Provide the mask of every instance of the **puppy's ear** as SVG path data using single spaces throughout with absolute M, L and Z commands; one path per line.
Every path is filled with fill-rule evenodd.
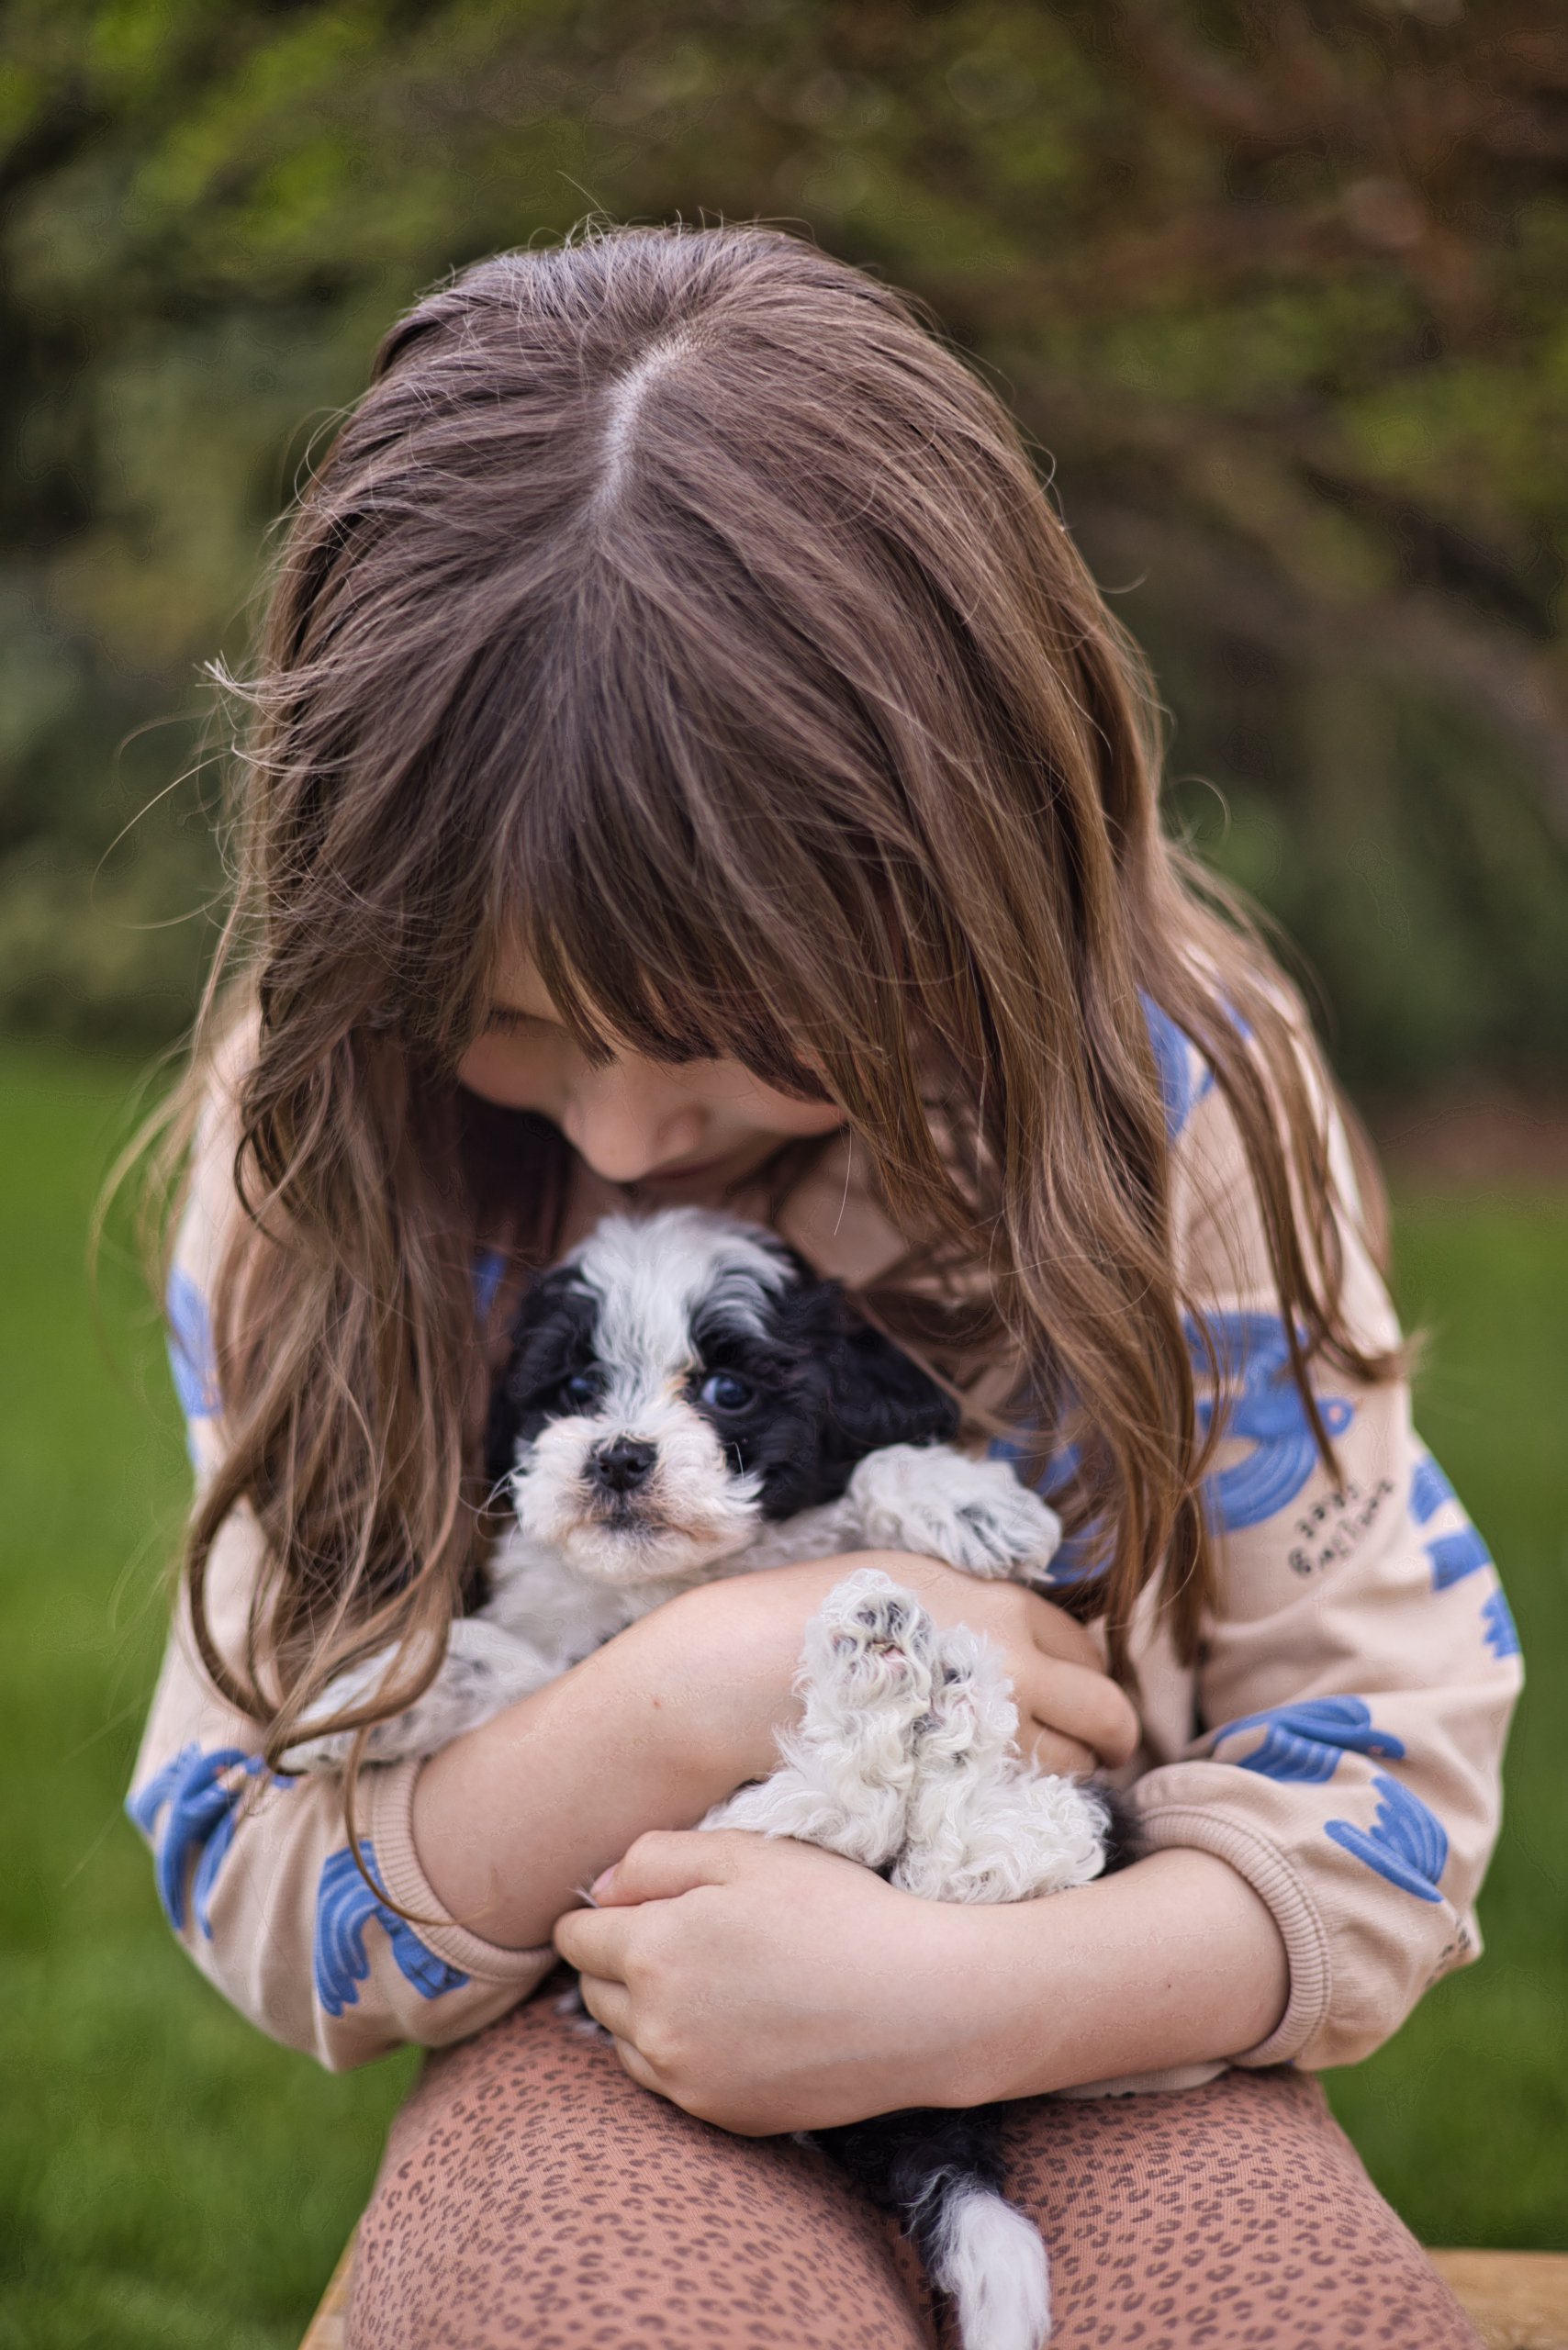
M 960 1416 L 958 1406 L 909 1355 L 885 1336 L 844 1311 L 842 1335 L 828 1351 L 830 1425 L 827 1433 L 831 1446 L 843 1452 L 849 1469 L 870 1453 L 893 1444 L 950 1441 L 958 1432 Z
M 537 1416 L 538 1396 L 589 1353 L 597 1304 L 579 1287 L 570 1268 L 558 1268 L 538 1278 L 523 1295 L 512 1330 L 510 1355 L 491 1394 L 484 1448 L 484 1467 L 489 1493 L 493 1494 L 516 1465 L 517 1449 L 526 1423 Z
M 790 1479 L 792 1508 L 830 1502 L 841 1496 L 856 1466 L 869 1454 L 891 1444 L 951 1440 L 959 1425 L 959 1408 L 901 1348 L 853 1315 L 835 1283 L 812 1282 L 788 1301 L 789 1335 L 812 1397 L 812 1428 L 798 1430 Z M 814 1443 L 815 1458 L 808 1462 L 803 1451 Z

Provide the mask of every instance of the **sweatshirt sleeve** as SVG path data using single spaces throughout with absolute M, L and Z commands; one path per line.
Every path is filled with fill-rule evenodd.
M 407 2041 L 442 2046 L 473 2032 L 529 1994 L 554 1963 L 550 1948 L 513 1952 L 488 1943 L 445 1912 L 420 1866 L 410 1826 L 416 1762 L 364 1769 L 356 1807 L 363 1873 L 352 1846 L 338 1778 L 277 1775 L 265 1769 L 260 1724 L 233 1710 L 214 1690 L 199 1661 L 181 1597 L 126 1807 L 152 1852 L 158 1897 L 175 1934 L 210 1982 L 263 2031 L 335 2070 L 352 2067 Z M 215 1109 L 198 1138 L 191 1195 L 177 1243 L 167 1303 L 172 1372 L 185 1414 L 197 1491 L 221 1457 L 224 1437 L 206 1304 L 232 1202 L 232 1135 Z M 251 1594 L 263 1552 L 260 1528 L 242 1506 L 225 1524 L 214 1547 L 208 1573 L 210 1625 L 223 1654 L 241 1654 Z
M 1415 1433 L 1405 1383 L 1367 1386 L 1318 1364 L 1312 1382 L 1340 1473 L 1325 1470 L 1292 1374 L 1251 1184 L 1232 1116 L 1191 1046 L 1166 1024 L 1156 1037 L 1174 1125 L 1177 1219 L 1182 1273 L 1222 1365 L 1222 1435 L 1206 1495 L 1217 1551 L 1220 1601 L 1199 1656 L 1192 1736 L 1135 1785 L 1131 1798 L 1145 1846 L 1195 1846 L 1222 1857 L 1253 1885 L 1278 1921 L 1291 1965 L 1289 2007 L 1271 2038 L 1235 2061 L 1324 2068 L 1363 2057 L 1396 2030 L 1428 1986 L 1480 1953 L 1473 1905 L 1499 1825 L 1502 1747 L 1520 1681 L 1518 1640 L 1495 1565 L 1447 1480 Z M 1391 1303 L 1358 1235 L 1346 1227 L 1347 1310 L 1362 1339 L 1387 1345 L 1397 1336 Z M 1352 1201 L 1355 1184 L 1342 1128 L 1331 1137 L 1339 1186 Z

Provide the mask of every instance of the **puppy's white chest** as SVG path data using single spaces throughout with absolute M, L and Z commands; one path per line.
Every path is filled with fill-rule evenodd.
M 491 1623 L 526 1643 L 557 1673 L 566 1671 L 682 1586 L 667 1582 L 623 1591 L 585 1576 L 567 1565 L 558 1551 L 537 1545 L 516 1532 L 499 1545 L 490 1560 L 491 1595 L 482 1613 Z

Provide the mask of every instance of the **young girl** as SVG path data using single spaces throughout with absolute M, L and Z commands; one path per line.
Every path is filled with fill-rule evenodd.
M 890 2228 L 795 2131 L 906 2106 L 1013 2099 L 1010 2187 L 1052 2244 L 1058 2344 L 1471 2344 L 1469 2327 L 1332 2124 L 1312 2074 L 1374 2049 L 1431 1981 L 1471 1958 L 1518 1647 L 1487 1552 L 1411 1428 L 1395 1326 L 1373 1258 L 1379 1208 L 1294 995 L 1242 923 L 1159 832 L 1150 692 L 993 396 L 886 289 L 781 233 L 614 232 L 473 267 L 398 324 L 295 519 L 277 574 L 248 745 L 242 890 L 193 1075 L 194 1152 L 168 1296 L 198 1483 L 184 1599 L 130 1796 L 171 1921 L 206 1974 L 270 2033 L 343 2067 L 409 2039 L 438 2049 L 398 2125 L 360 2238 L 350 2331 L 356 2350 L 501 2344 L 908 2345 L 935 2339 L 925 2288 Z M 689 1832 L 712 1802 L 772 1765 L 804 1628 L 844 1559 L 718 1583 L 678 1598 L 433 1759 L 328 1780 L 286 1771 L 300 1720 L 343 1666 L 396 1642 L 398 1667 L 346 1726 L 398 1713 L 435 1673 L 452 1615 L 476 1599 L 495 1520 L 478 1468 L 487 1395 L 522 1285 L 610 1208 L 716 1205 L 773 1225 L 958 1390 L 974 1441 L 1009 1440 L 1068 1525 L 1050 1601 L 906 1557 L 882 1563 L 1004 1650 L 1029 1746 L 1051 1768 L 1112 1767 L 1129 1788 L 1142 1857 L 1071 1897 L 981 1909 L 922 1903 L 846 1861 L 784 1841 Z M 613 2041 L 593 2041 L 534 1993 L 561 1954 Z

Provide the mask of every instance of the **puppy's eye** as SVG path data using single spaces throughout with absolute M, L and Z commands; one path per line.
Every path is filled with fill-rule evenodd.
M 753 1401 L 756 1391 L 749 1382 L 733 1374 L 719 1372 L 707 1377 L 700 1391 L 700 1401 L 711 1409 L 725 1413 L 738 1413 L 747 1408 Z
M 602 1382 L 598 1373 L 592 1371 L 579 1371 L 567 1377 L 562 1383 L 558 1392 L 563 1401 L 576 1409 L 588 1409 L 599 1400 Z

